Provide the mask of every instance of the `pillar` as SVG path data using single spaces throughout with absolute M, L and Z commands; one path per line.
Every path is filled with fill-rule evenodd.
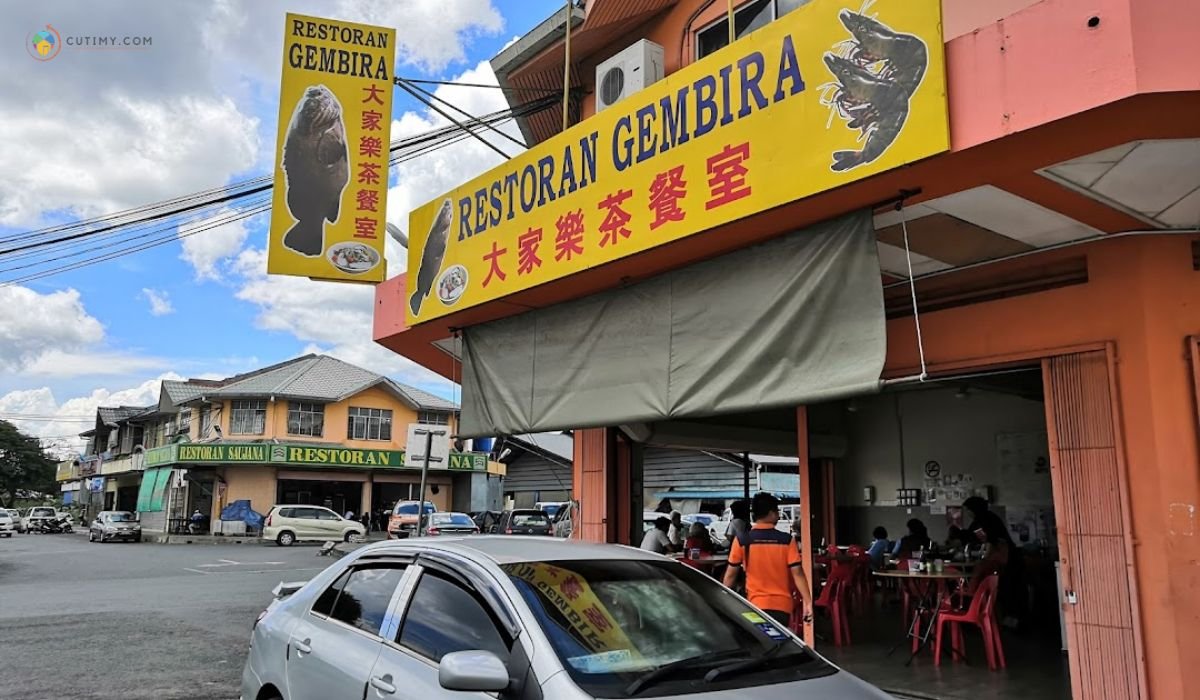
M 797 446 L 801 528 L 800 533 L 804 577 L 809 587 L 810 595 L 813 591 L 813 560 L 814 544 L 812 540 L 812 500 L 809 475 L 809 448 L 807 418 L 807 406 L 800 406 L 796 408 L 797 431 Z M 804 640 L 811 648 L 815 641 L 813 624 L 810 620 L 804 627 Z
M 572 537 L 586 541 L 604 543 L 630 542 L 633 521 L 640 520 L 631 510 L 638 499 L 633 494 L 640 493 L 640 465 L 635 468 L 634 461 L 640 462 L 640 450 L 615 428 L 589 428 L 574 430 L 573 498 L 580 503 L 580 517 Z M 635 474 L 639 483 L 633 483 Z

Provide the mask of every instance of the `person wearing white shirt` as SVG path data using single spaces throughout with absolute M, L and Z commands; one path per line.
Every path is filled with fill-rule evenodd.
M 668 538 L 673 548 L 677 551 L 681 551 L 684 541 L 686 538 L 688 528 L 682 523 L 680 511 L 672 511 L 670 517 L 670 524 L 668 532 Z
M 646 531 L 640 549 L 653 552 L 660 554 L 666 554 L 674 550 L 668 536 L 668 531 L 671 525 L 671 521 L 665 517 L 660 517 L 656 519 L 653 527 Z

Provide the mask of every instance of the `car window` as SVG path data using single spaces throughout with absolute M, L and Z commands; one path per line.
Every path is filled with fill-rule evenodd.
M 464 514 L 433 514 L 430 519 L 432 523 L 440 525 L 474 526 L 474 521 Z
M 350 569 L 340 575 L 329 587 L 324 590 L 313 605 L 312 612 L 327 616 L 331 614 L 337 598 L 350 574 Z
M 338 520 L 341 518 L 331 511 L 320 509 L 314 509 L 316 518 L 322 520 Z
M 340 590 L 329 614 L 330 617 L 378 636 L 390 601 L 403 572 L 403 567 L 387 565 L 356 568 L 350 572 Z
M 522 513 L 513 513 L 512 518 L 512 524 L 515 526 L 540 526 L 549 525 L 549 520 L 543 512 L 524 512 Z
M 31 512 L 31 516 L 36 517 L 55 517 L 55 511 L 50 508 L 34 508 Z
M 694 669 L 689 667 L 652 686 L 656 694 L 676 694 L 703 678 L 714 666 L 755 658 L 791 637 L 703 573 L 669 562 L 622 560 L 595 562 L 572 560 L 501 565 L 529 605 L 564 667 L 579 686 L 596 697 L 621 697 L 626 686 L 654 670 L 670 663 L 699 658 Z M 717 682 L 707 689 L 714 691 L 788 681 L 836 672 L 799 643 L 783 647 L 755 674 L 731 675 L 729 681 Z
M 310 508 L 292 508 L 292 514 L 288 517 L 304 519 L 314 519 L 318 518 L 316 509 Z
M 507 660 L 509 647 L 486 608 L 475 596 L 460 586 L 427 571 L 421 578 L 410 602 L 397 639 L 398 643 L 437 663 L 446 654 L 459 651 L 480 650 L 490 651 Z

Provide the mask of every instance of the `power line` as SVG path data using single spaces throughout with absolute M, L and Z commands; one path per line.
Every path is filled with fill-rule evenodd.
M 35 262 L 0 269 L 0 273 L 45 266 L 90 253 L 109 252 L 47 269 L 0 281 L 0 287 L 32 281 L 135 253 L 263 213 L 270 209 L 269 196 L 257 197 L 250 201 L 241 201 L 270 188 L 271 184 L 261 185 L 265 178 L 256 179 L 171 200 L 175 202 L 191 201 L 186 210 L 194 213 L 213 208 L 220 210 L 210 216 L 193 221 L 195 228 L 186 230 L 167 220 L 179 216 L 178 210 L 172 216 L 162 211 L 163 203 L 148 205 L 141 210 L 159 212 L 140 221 L 136 220 L 70 235 L 65 241 L 42 241 L 36 253 L 28 251 L 9 256 L 8 260 L 27 259 L 31 255 L 53 252 L 63 253 L 52 257 L 45 257 Z M 390 151 L 394 154 L 389 160 L 389 165 L 397 165 L 476 135 L 468 129 L 447 126 L 393 142 Z M 477 122 L 492 126 L 549 108 L 558 103 L 554 95 L 478 117 Z M 91 236 L 108 235 L 123 235 L 139 231 L 137 236 L 130 236 L 88 248 L 79 248 L 79 242 Z M 198 196 L 233 189 L 242 191 L 195 203 Z M 127 245 L 133 241 L 150 238 L 146 242 L 136 245 Z M 229 206 L 239 207 L 233 212 L 227 212 Z M 110 215 L 81 224 L 115 216 Z

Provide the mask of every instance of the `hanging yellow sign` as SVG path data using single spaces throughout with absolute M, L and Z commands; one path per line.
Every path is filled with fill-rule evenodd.
M 286 20 L 272 211 L 268 253 L 268 272 L 331 280 L 378 282 L 385 278 L 384 244 L 395 43 L 395 30 L 288 13 Z
M 877 0 L 864 15 L 859 0 L 814 0 L 753 33 L 639 91 L 551 139 L 421 207 L 411 214 L 406 309 L 408 324 L 424 322 L 552 281 L 947 150 L 949 146 L 940 0 Z

